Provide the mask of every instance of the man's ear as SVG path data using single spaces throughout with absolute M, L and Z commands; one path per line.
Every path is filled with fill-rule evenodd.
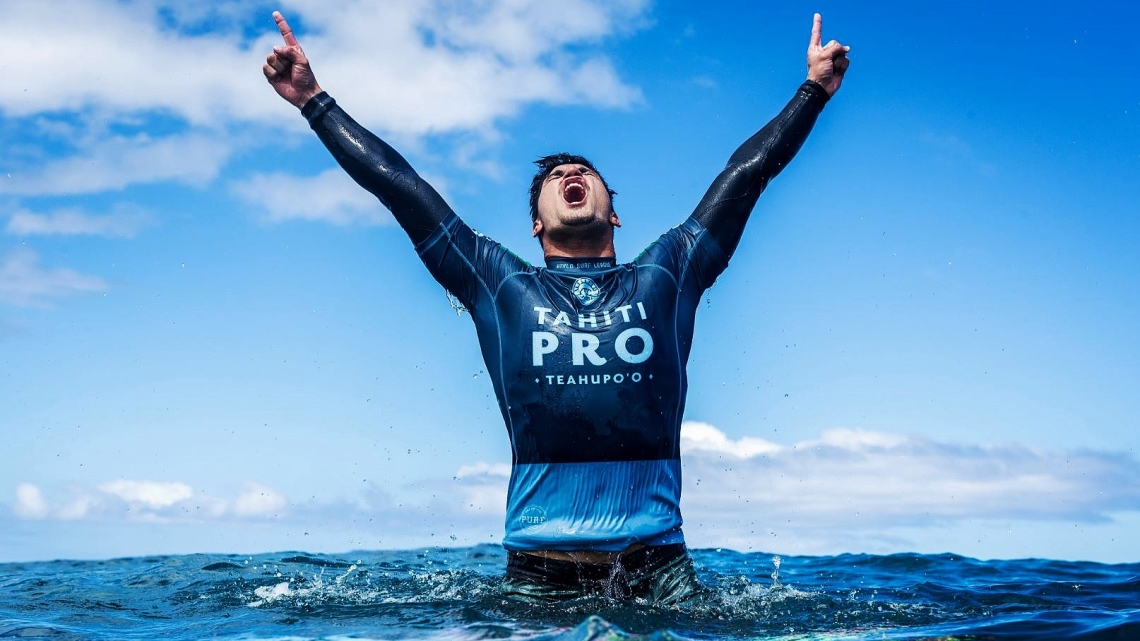
M 621 222 L 615 210 L 611 210 L 610 218 L 610 222 L 613 227 L 621 227 Z
M 539 237 L 544 230 L 540 219 L 535 219 L 533 223 L 532 230 L 532 237 Z

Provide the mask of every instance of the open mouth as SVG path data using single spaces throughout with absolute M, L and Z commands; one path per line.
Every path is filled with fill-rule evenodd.
M 580 205 L 585 202 L 587 193 L 586 187 L 584 179 L 577 177 L 571 177 L 564 181 L 562 187 L 562 195 L 566 203 L 571 206 L 575 206 Z

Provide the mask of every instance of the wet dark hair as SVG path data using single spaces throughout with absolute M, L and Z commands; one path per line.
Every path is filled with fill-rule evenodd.
M 604 178 L 591 161 L 581 156 L 563 152 L 549 155 L 536 159 L 535 164 L 539 168 L 532 180 L 530 191 L 530 215 L 533 223 L 538 217 L 537 206 L 543 182 L 557 166 L 569 164 L 579 164 L 587 167 L 597 175 L 605 187 L 612 201 L 617 192 L 610 188 Z

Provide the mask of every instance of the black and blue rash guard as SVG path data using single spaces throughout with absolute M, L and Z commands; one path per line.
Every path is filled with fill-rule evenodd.
M 728 263 L 724 252 L 696 220 L 691 219 L 654 242 L 634 262 L 618 265 L 611 259 L 551 259 L 545 268 L 533 267 L 451 215 L 417 249 L 431 273 L 470 310 L 513 447 L 513 468 L 508 493 L 505 548 L 518 550 L 541 549 L 622 551 L 636 542 L 652 545 L 681 542 L 679 432 L 685 402 L 686 367 L 699 297 Z
M 686 368 L 699 298 L 727 265 L 760 192 L 800 148 L 828 97 L 820 86 L 807 81 L 780 115 L 738 149 L 690 217 L 682 224 L 664 234 L 630 263 L 618 264 L 611 258 L 547 258 L 545 267 L 532 266 L 492 240 L 470 229 L 394 149 L 356 124 L 326 93 L 313 98 L 301 111 L 347 173 L 389 207 L 433 276 L 470 311 L 512 445 L 513 465 L 508 494 L 505 547 L 512 550 L 624 550 L 632 544 L 661 545 L 683 542 L 679 504 L 681 485 L 679 438 L 687 385 Z

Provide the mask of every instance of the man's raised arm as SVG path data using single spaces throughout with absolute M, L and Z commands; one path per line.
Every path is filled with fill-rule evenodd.
M 343 111 L 328 94 L 321 90 L 304 53 L 284 17 L 275 11 L 273 15 L 285 43 L 276 47 L 268 56 L 263 71 L 269 83 L 282 98 L 300 109 L 314 131 L 346 172 L 359 184 L 375 196 L 390 210 L 398 223 L 416 244 L 427 238 L 452 211 L 434 188 L 420 177 L 403 157 L 392 147 L 360 125 Z
M 794 156 L 805 141 L 825 103 L 839 88 L 849 64 L 846 54 L 849 48 L 832 39 L 826 46 L 821 44 L 822 19 L 815 13 L 808 53 L 808 78 L 780 114 L 738 148 L 724 169 L 710 187 L 691 216 L 707 229 L 728 256 L 736 249 L 749 216 L 763 190 Z

